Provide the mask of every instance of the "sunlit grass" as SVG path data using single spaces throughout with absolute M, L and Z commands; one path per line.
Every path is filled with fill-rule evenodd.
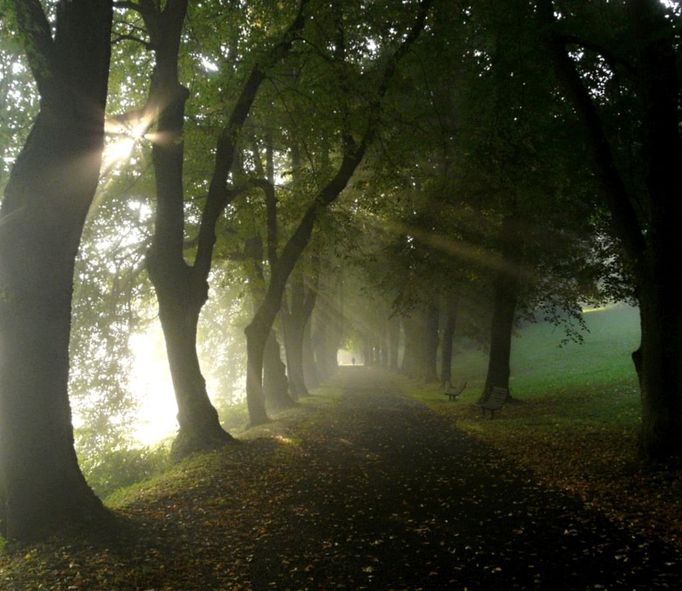
M 251 429 L 248 424 L 248 411 L 245 403 L 220 408 L 221 425 L 240 441 L 251 441 L 264 438 L 270 438 L 280 446 L 280 454 L 286 454 L 288 449 L 299 447 L 302 443 L 301 438 L 292 434 L 291 425 L 296 424 L 296 430 L 309 431 L 319 422 L 319 416 L 338 403 L 342 395 L 342 387 L 326 385 L 311 390 L 311 394 L 299 400 L 296 406 L 273 416 L 273 421 Z M 112 508 L 120 508 L 149 496 L 168 494 L 193 484 L 197 474 L 211 473 L 214 462 L 218 462 L 222 455 L 221 451 L 196 454 L 173 466 L 167 463 L 159 462 L 157 471 L 147 478 L 131 484 L 127 482 L 105 496 L 105 504 Z M 170 441 L 158 443 L 161 448 L 169 445 Z

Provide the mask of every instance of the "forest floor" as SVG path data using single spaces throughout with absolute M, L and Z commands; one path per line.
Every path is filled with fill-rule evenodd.
M 115 510 L 126 525 L 117 539 L 54 541 L 40 545 L 6 548 L 0 558 L 0 590 L 166 591 L 262 589 L 543 589 L 640 589 L 677 588 L 682 577 L 681 553 L 656 537 L 633 532 L 624 523 L 615 523 L 574 496 L 547 487 L 529 469 L 522 467 L 495 448 L 459 431 L 451 420 L 401 393 L 399 385 L 385 374 L 359 368 L 343 368 L 334 389 L 313 397 L 268 425 L 250 431 L 241 444 L 185 461 L 160 477 L 135 488 L 116 501 Z

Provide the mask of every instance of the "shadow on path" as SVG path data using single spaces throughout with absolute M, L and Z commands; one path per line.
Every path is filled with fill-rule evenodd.
M 454 590 L 523 589 L 557 590 L 678 588 L 682 571 L 677 553 L 658 542 L 643 539 L 615 526 L 573 498 L 541 488 L 527 472 L 507 462 L 498 451 L 469 439 L 441 416 L 401 394 L 389 376 L 359 367 L 342 369 L 336 382 L 344 389 L 341 398 L 318 397 L 253 434 L 271 434 L 179 465 L 121 510 L 135 534 L 113 545 L 41 546 L 0 559 L 0 589 L 27 590 L 148 591 L 394 589 Z
M 466 437 L 440 416 L 419 403 L 401 396 L 386 375 L 362 368 L 343 369 L 338 379 L 345 392 L 335 411 L 314 423 L 315 436 L 302 442 L 307 459 L 305 471 L 297 475 L 308 508 L 290 530 L 311 558 L 308 572 L 292 574 L 291 588 L 466 589 L 640 589 L 677 588 L 681 580 L 680 556 L 662 544 L 635 537 L 582 505 L 578 500 L 540 487 L 529 473 L 507 463 L 498 452 Z M 282 580 L 278 560 L 256 561 L 253 580 L 266 589 L 266 577 Z M 275 542 L 271 553 L 279 553 Z

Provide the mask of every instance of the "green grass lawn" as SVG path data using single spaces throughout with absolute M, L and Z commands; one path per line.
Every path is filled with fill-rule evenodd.
M 513 340 L 512 349 L 512 373 L 510 386 L 514 394 L 525 398 L 545 395 L 550 387 L 556 394 L 579 387 L 597 388 L 601 385 L 611 389 L 614 383 L 635 388 L 636 378 L 630 355 L 639 344 L 639 322 L 637 310 L 623 305 L 587 312 L 584 317 L 588 328 L 582 344 L 570 342 L 562 346 L 565 335 L 562 327 L 544 323 L 529 325 L 518 331 Z M 465 378 L 472 387 L 481 387 L 485 379 L 487 356 L 483 351 L 461 350 L 461 345 L 454 358 L 454 381 Z
M 654 469 L 640 462 L 637 452 L 637 437 L 640 421 L 640 400 L 636 376 L 630 354 L 639 344 L 638 311 L 623 304 L 585 313 L 588 330 L 581 345 L 573 342 L 560 346 L 564 334 L 562 329 L 545 323 L 526 326 L 514 337 L 510 389 L 519 404 L 507 404 L 492 420 L 483 418 L 476 402 L 483 389 L 487 360 L 485 352 L 460 347 L 455 351 L 453 384 L 465 379 L 469 386 L 456 402 L 448 401 L 440 386 L 406 382 L 407 392 L 451 419 L 458 428 L 496 448 L 511 461 L 531 470 L 547 485 L 579 496 L 587 503 L 616 521 L 659 535 L 682 547 L 682 474 L 680 470 Z

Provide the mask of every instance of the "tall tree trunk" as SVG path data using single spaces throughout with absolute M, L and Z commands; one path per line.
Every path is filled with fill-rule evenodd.
M 401 371 L 407 375 L 414 378 L 421 377 L 421 371 L 423 367 L 424 349 L 423 317 L 421 313 L 414 311 L 411 316 L 402 318 L 403 326 L 405 337 L 405 346 Z
M 207 299 L 208 289 L 207 279 L 204 274 L 186 263 L 183 254 L 184 224 L 184 202 L 183 179 L 184 149 L 183 137 L 185 105 L 189 92 L 178 81 L 178 56 L 181 33 L 187 7 L 187 0 L 170 0 L 164 8 L 145 6 L 143 13 L 155 52 L 156 62 L 152 79 L 149 102 L 157 118 L 157 131 L 154 135 L 152 154 L 155 175 L 157 204 L 154 235 L 146 260 L 147 269 L 159 303 L 159 312 L 178 409 L 179 431 L 172 448 L 172 457 L 178 459 L 202 449 L 209 449 L 232 441 L 232 437 L 221 428 L 217 412 L 210 402 L 196 352 L 196 339 L 199 314 Z
M 382 368 L 387 369 L 389 362 L 389 345 L 388 341 L 389 323 L 389 319 L 385 319 L 382 324 L 381 331 L 378 341 L 378 358 L 379 364 Z
M 281 312 L 282 324 L 284 328 L 286 357 L 287 361 L 287 371 L 294 397 L 298 398 L 308 395 L 308 391 L 305 380 L 303 352 L 303 347 L 305 328 L 312 314 L 315 305 L 317 294 L 317 288 L 306 284 L 306 275 L 303 271 L 299 270 L 293 273 L 290 279 L 290 302 L 285 301 Z
M 490 332 L 490 348 L 487 373 L 485 385 L 485 393 L 493 387 L 509 388 L 511 345 L 518 294 L 518 283 L 503 272 L 498 272 L 493 289 L 493 311 Z
M 445 321 L 441 347 L 441 383 L 445 386 L 451 383 L 452 379 L 452 368 L 453 342 L 456 328 L 457 300 L 457 296 L 447 296 L 445 304 Z
M 398 317 L 392 317 L 389 319 L 388 336 L 389 358 L 388 364 L 390 370 L 397 371 L 399 368 L 399 356 L 400 334 L 400 323 Z
M 247 377 L 246 381 L 247 403 L 250 425 L 254 426 L 266 423 L 270 420 L 267 414 L 263 386 L 263 363 L 265 346 L 270 332 L 270 325 L 256 324 L 252 321 L 245 330 L 247 345 Z
M 58 3 L 55 38 L 38 2 L 15 2 L 19 32 L 29 49 L 27 56 L 41 95 L 40 110 L 28 139 L 13 168 L 0 211 L 0 476 L 7 537 L 28 540 L 55 532 L 75 522 L 92 523 L 107 513 L 82 477 L 75 454 L 68 389 L 70 323 L 74 264 L 85 219 L 97 187 L 103 143 L 104 115 L 109 67 L 112 2 L 103 0 L 76 0 Z
M 281 358 L 281 353 L 280 346 L 275 331 L 271 329 L 266 345 L 264 355 L 263 378 L 263 385 L 266 407 L 270 412 L 279 412 L 293 406 L 294 402 L 289 394 L 290 382 L 286 374 L 286 367 Z
M 420 309 L 414 310 L 410 317 L 403 317 L 403 324 L 405 335 L 405 348 L 402 371 L 411 377 L 420 379 L 429 382 L 438 380 L 436 365 L 437 361 L 438 337 L 438 308 L 431 305 L 426 310 Z
M 493 309 L 490 332 L 490 348 L 486 380 L 484 392 L 489 392 L 492 387 L 509 388 L 511 345 L 520 284 L 519 275 L 519 253 L 521 249 L 518 243 L 518 233 L 514 215 L 509 215 L 503 220 L 500 235 L 502 266 L 496 272 L 493 287 Z
M 682 326 L 682 313 L 680 309 L 679 294 L 673 277 L 668 276 L 667 283 L 648 283 L 639 289 L 639 299 L 641 326 L 641 345 L 637 364 L 643 404 L 640 444 L 645 454 L 655 459 L 664 459 L 674 455 L 680 444 L 680 434 L 682 430 L 682 343 L 678 332 L 671 330 L 671 327 Z M 668 253 L 660 256 L 670 259 L 670 264 L 677 264 L 678 258 Z
M 217 140 L 213 172 L 201 218 L 194 265 L 189 266 L 184 259 L 183 142 L 184 112 L 188 91 L 178 81 L 178 55 L 188 0 L 168 0 L 165 4 L 154 2 L 125 3 L 127 7 L 140 13 L 144 20 L 156 60 L 145 116 L 158 119 L 152 152 L 157 193 L 157 206 L 154 237 L 147 258 L 147 268 L 157 293 L 160 309 L 168 308 L 161 318 L 169 354 L 176 350 L 189 352 L 192 362 L 184 364 L 171 362 L 171 372 L 189 372 L 189 375 L 173 375 L 174 385 L 187 385 L 185 390 L 175 392 L 178 400 L 180 431 L 173 447 L 173 456 L 178 458 L 202 447 L 211 448 L 217 444 L 231 442 L 232 438 L 220 428 L 217 415 L 210 404 L 198 363 L 192 361 L 196 354 L 196 326 L 201 309 L 206 300 L 207 286 L 216 238 L 216 225 L 225 208 L 237 192 L 228 188 L 228 177 L 233 168 L 239 135 L 268 68 L 285 58 L 304 23 L 303 11 L 308 0 L 301 0 L 297 17 L 282 38 L 261 61 L 255 64 L 244 81 L 227 123 Z
M 303 366 L 303 348 L 304 330 L 305 326 L 301 324 L 301 319 L 292 317 L 287 320 L 287 324 L 285 343 L 288 375 L 292 388 L 293 394 L 296 399 L 309 394 L 306 384 Z
M 676 35 L 669 20 L 664 16 L 661 4 L 652 0 L 634 0 L 630 6 L 634 35 L 638 41 L 639 87 L 645 106 L 642 120 L 645 130 L 644 153 L 647 169 L 646 182 L 650 204 L 650 225 L 643 234 L 647 243 L 646 252 L 636 267 L 641 326 L 641 361 L 639 373 L 643 406 L 640 448 L 644 455 L 655 460 L 682 460 L 682 308 L 679 302 L 679 292 L 672 269 L 678 265 L 682 252 L 682 240 L 678 223 L 682 215 L 682 203 L 680 199 L 680 171 L 682 167 L 682 138 L 680 134 L 680 97 L 682 93 Z
M 293 406 L 294 402 L 289 393 L 290 386 L 286 373 L 286 368 L 282 362 L 279 342 L 276 337 L 275 331 L 271 329 L 268 334 L 263 353 L 263 370 L 262 374 L 263 394 L 263 403 L 266 408 L 262 410 L 261 414 L 266 416 L 267 409 L 277 412 Z M 254 315 L 262 303 L 265 295 L 263 287 L 266 281 L 263 266 L 263 244 L 260 236 L 255 236 L 245 242 L 244 257 L 253 306 Z M 268 420 L 261 417 L 262 421 Z
M 363 340 L 363 351 L 364 365 L 371 368 L 374 364 L 373 354 L 373 350 L 369 338 L 365 336 Z
M 430 304 L 425 314 L 424 337 L 423 365 L 421 371 L 424 381 L 429 383 L 438 381 L 437 364 L 439 336 L 438 332 L 439 326 L 439 310 L 436 305 Z
M 147 265 L 150 277 L 155 288 L 159 305 L 159 316 L 164 336 L 169 366 L 178 408 L 177 420 L 180 428 L 171 448 L 171 455 L 175 460 L 197 451 L 216 448 L 232 441 L 232 437 L 222 429 L 217 412 L 210 401 L 199 363 L 196 346 L 197 328 L 200 310 L 206 299 L 207 285 L 200 295 L 191 280 L 173 280 L 174 275 L 166 275 L 163 271 L 156 268 L 154 258 L 148 254 Z M 162 277 L 168 278 L 172 283 L 165 282 Z M 191 271 L 188 267 L 185 271 L 188 275 Z
M 338 310 L 329 310 L 327 305 L 316 317 L 314 336 L 314 351 L 318 369 L 322 380 L 327 380 L 333 376 L 338 370 L 338 363 L 337 359 L 338 351 L 338 340 L 339 322 L 337 316 Z
M 312 341 L 312 323 L 313 318 L 312 315 L 304 330 L 303 347 L 303 364 L 305 383 L 311 388 L 316 388 L 320 383 L 319 371 L 314 356 Z

